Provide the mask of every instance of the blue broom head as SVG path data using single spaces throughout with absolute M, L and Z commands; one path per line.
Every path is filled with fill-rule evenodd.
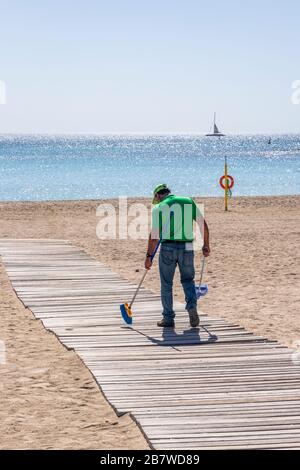
M 197 299 L 199 299 L 201 297 L 205 296 L 208 292 L 208 286 L 206 285 L 198 285 L 200 286 L 195 286 L 195 288 Z
M 128 304 L 129 303 L 124 303 L 126 304 L 121 304 L 120 307 L 121 314 L 125 323 L 130 324 L 132 324 L 132 312 Z

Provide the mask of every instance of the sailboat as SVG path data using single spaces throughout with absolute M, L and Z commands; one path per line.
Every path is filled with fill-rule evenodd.
M 214 114 L 213 133 L 206 134 L 206 136 L 213 137 L 221 137 L 225 136 L 224 134 L 220 132 L 216 124 L 216 113 L 214 113 Z

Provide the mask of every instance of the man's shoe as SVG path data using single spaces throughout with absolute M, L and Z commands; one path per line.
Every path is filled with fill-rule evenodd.
M 188 310 L 189 317 L 190 319 L 190 323 L 191 327 L 197 327 L 199 324 L 199 316 L 196 308 L 191 308 L 193 309 Z
M 162 319 L 161 321 L 157 322 L 157 326 L 160 327 L 168 327 L 173 328 L 175 327 L 175 323 L 174 320 L 170 320 Z

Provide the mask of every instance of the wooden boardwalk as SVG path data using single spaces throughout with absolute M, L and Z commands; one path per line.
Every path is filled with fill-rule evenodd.
M 155 326 L 161 312 L 160 297 L 142 288 L 134 308 L 135 315 L 133 327 L 126 327 L 120 316 L 119 304 L 131 298 L 135 287 L 102 264 L 88 256 L 83 250 L 63 240 L 15 240 L 1 239 L 0 252 L 13 287 L 21 300 L 45 326 L 56 334 L 64 345 L 74 349 L 94 375 L 106 397 L 119 414 L 130 412 L 141 427 L 154 449 L 227 449 L 262 448 L 267 449 L 300 448 L 300 366 L 293 363 L 291 350 L 249 333 L 239 326 L 220 319 L 201 315 L 201 328 L 191 329 L 183 305 L 176 302 L 177 319 L 175 330 L 160 330 Z

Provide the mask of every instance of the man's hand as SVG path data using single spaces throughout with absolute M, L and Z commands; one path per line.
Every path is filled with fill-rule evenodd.
M 209 245 L 203 245 L 202 250 L 202 254 L 203 252 L 204 257 L 208 257 L 210 254 L 210 249 Z
M 145 269 L 150 270 L 150 269 L 152 265 L 152 261 L 151 257 L 146 257 L 145 264 Z

